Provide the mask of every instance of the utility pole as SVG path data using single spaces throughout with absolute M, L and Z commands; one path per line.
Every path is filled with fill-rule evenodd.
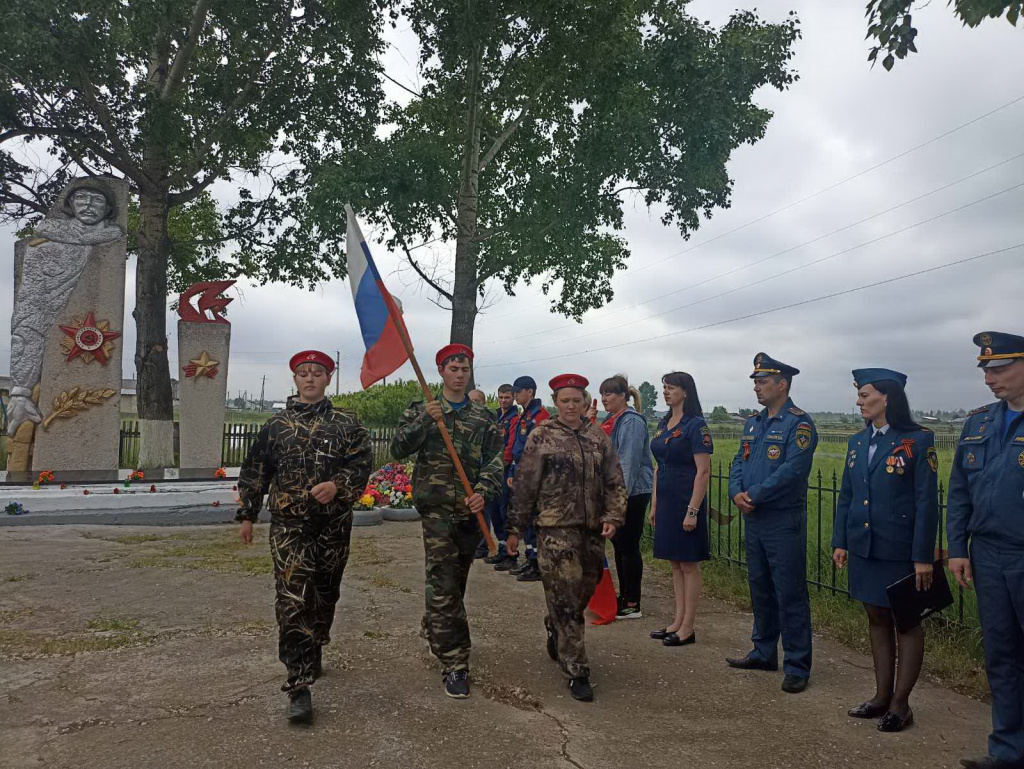
M 264 399 L 265 385 L 266 375 L 263 375 L 262 379 L 260 399 L 260 411 L 264 411 Z
M 336 366 L 335 371 L 336 397 L 340 395 L 340 351 L 336 349 Z

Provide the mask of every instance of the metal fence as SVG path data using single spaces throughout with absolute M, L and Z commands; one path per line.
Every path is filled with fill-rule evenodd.
M 820 470 L 812 476 L 808 491 L 807 514 L 807 582 L 814 590 L 849 596 L 847 570 L 837 570 L 832 560 L 832 527 L 840 490 L 840 480 L 834 471 L 828 479 Z M 713 557 L 745 568 L 744 520 L 738 509 L 734 506 L 728 493 L 729 466 L 719 462 L 713 469 L 708 492 L 708 499 L 711 510 L 710 538 Z M 947 611 L 946 617 L 960 624 L 977 627 L 978 619 L 975 593 L 963 590 L 948 573 L 955 604 Z M 939 526 L 936 547 L 945 555 L 945 534 L 946 490 L 941 482 L 938 489 L 939 510 Z
M 260 423 L 229 423 L 224 426 L 221 457 L 221 466 L 228 467 L 240 466 L 257 438 L 262 427 Z M 137 466 L 140 441 L 140 434 L 138 420 L 125 420 L 121 423 L 119 439 L 119 464 L 121 468 L 132 469 Z M 374 469 L 390 461 L 390 444 L 396 428 L 370 428 L 371 440 L 374 452 Z M 174 450 L 176 459 L 178 455 L 178 423 L 174 424 Z

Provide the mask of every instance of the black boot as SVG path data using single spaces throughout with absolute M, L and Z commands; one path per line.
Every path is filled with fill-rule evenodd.
M 308 724 L 312 722 L 313 713 L 311 699 L 311 694 L 308 686 L 289 693 L 290 701 L 287 712 L 288 719 L 291 723 Z
M 589 676 L 584 675 L 579 677 L 572 678 L 569 683 L 569 689 L 572 697 L 578 701 L 589 702 L 593 700 L 593 690 L 589 680 Z

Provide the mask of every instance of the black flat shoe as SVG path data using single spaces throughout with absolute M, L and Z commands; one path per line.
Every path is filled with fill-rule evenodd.
M 748 657 L 741 658 L 727 658 L 726 661 L 729 666 L 737 669 L 756 670 L 774 672 L 778 670 L 778 664 L 764 661 L 754 658 Z
M 677 633 L 671 633 L 665 636 L 661 643 L 665 646 L 682 646 L 692 644 L 696 642 L 695 632 L 691 632 L 691 634 L 685 638 L 680 638 Z
M 887 705 L 877 705 L 870 702 L 866 701 L 848 710 L 848 716 L 855 718 L 868 719 L 877 719 L 884 715 L 888 709 Z
M 658 630 L 654 630 L 650 632 L 650 638 L 656 640 L 662 640 L 672 633 L 665 628 Z
M 784 692 L 791 693 L 801 693 L 807 688 L 809 679 L 807 677 L 803 677 L 789 674 L 791 675 L 785 675 L 781 687 Z
M 882 732 L 899 732 L 913 724 L 913 711 L 908 709 L 907 714 L 902 717 L 888 711 L 879 719 L 877 726 L 878 730 Z

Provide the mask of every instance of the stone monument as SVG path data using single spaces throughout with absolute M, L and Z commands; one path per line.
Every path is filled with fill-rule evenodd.
M 19 241 L 15 247 L 15 284 L 11 350 L 11 395 L 8 407 L 8 480 L 29 480 L 43 470 L 53 470 L 56 480 L 117 478 L 126 259 L 127 182 L 105 176 L 74 179 L 30 237 Z
M 218 295 L 234 284 L 234 280 L 196 283 L 180 296 L 178 307 L 178 335 L 179 365 L 182 371 L 179 388 L 179 465 L 181 477 L 211 477 L 221 463 L 226 404 L 230 325 L 221 313 L 233 299 Z

